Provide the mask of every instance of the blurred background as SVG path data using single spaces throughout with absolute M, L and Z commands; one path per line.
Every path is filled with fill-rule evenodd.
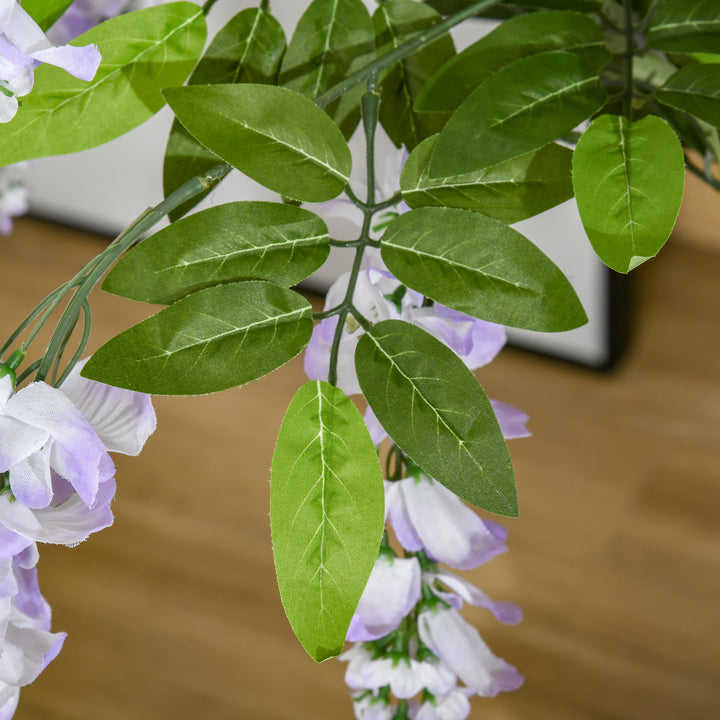
M 516 627 L 501 626 L 483 610 L 464 610 L 494 650 L 528 677 L 521 691 L 473 703 L 472 720 L 711 720 L 720 717 L 720 438 L 720 202 L 717 195 L 689 176 L 686 200 L 674 236 L 658 257 L 632 273 L 633 302 L 617 297 L 614 318 L 621 323 L 633 319 L 626 351 L 611 374 L 592 371 L 583 365 L 606 364 L 603 358 L 573 364 L 510 347 L 477 374 L 488 395 L 528 411 L 533 438 L 509 442 L 520 496 L 520 519 L 508 521 L 510 552 L 465 575 L 494 598 L 522 605 L 526 620 Z M 116 524 L 77 548 L 43 547 L 39 567 L 41 586 L 54 611 L 53 629 L 70 633 L 60 657 L 21 697 L 18 720 L 160 720 L 171 719 L 336 720 L 353 716 L 339 661 L 316 665 L 304 653 L 284 617 L 275 583 L 269 528 L 269 471 L 275 438 L 288 403 L 304 377 L 300 357 L 275 372 L 243 388 L 200 398 L 157 398 L 158 429 L 139 458 L 117 457 Z M 159 159 L 141 171 L 133 160 L 124 176 L 112 155 L 87 159 L 85 152 L 69 163 L 66 158 L 35 163 L 31 171 L 35 217 L 18 220 L 13 234 L 0 242 L 2 270 L 0 329 L 6 336 L 34 304 L 101 250 L 108 238 L 82 229 L 111 232 L 161 197 Z M 92 350 L 156 309 L 95 292 Z M 107 196 L 115 214 L 98 217 L 99 201 L 86 190 L 111 168 L 116 182 Z M 152 121 L 148 140 L 162 158 L 166 131 L 161 117 Z M 605 274 L 598 277 L 597 312 L 610 306 Z M 303 4 L 285 0 L 290 28 Z M 593 352 L 607 350 L 606 324 L 597 345 L 582 341 Z M 554 221 L 568 238 L 571 221 Z M 146 181 L 154 190 L 136 195 Z M 583 261 L 595 272 L 591 253 Z

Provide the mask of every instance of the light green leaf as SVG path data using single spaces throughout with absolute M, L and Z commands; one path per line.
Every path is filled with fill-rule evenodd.
M 103 289 L 111 293 L 146 302 L 166 304 L 205 287 L 248 279 L 263 279 L 288 287 L 306 278 L 324 263 L 330 251 L 327 227 L 321 218 L 305 209 L 276 203 L 247 201 L 215 206 L 178 221 L 156 233 L 128 252 L 113 269 L 103 283 Z
M 455 54 L 454 45 L 450 35 L 445 35 L 392 66 L 381 79 L 379 116 L 381 124 L 397 148 L 404 144 L 410 151 L 424 139 L 440 130 L 447 117 L 428 114 L 418 114 L 412 109 L 420 92 L 431 75 Z M 441 16 L 427 6 L 412 0 L 389 0 L 378 7 L 373 17 L 378 55 L 386 54 L 419 33 L 433 26 L 442 20 Z
M 184 298 L 110 340 L 93 355 L 83 369 L 83 376 L 109 384 L 147 393 L 165 395 L 190 395 L 210 393 L 245 384 L 274 370 L 299 353 L 307 343 L 312 331 L 312 310 L 310 304 L 297 293 L 264 281 L 249 281 L 206 288 Z
M 684 185 L 684 160 L 682 148 L 674 132 L 664 120 L 651 115 L 631 124 L 624 117 L 605 114 L 596 118 L 578 142 L 573 159 L 573 181 L 579 212 L 585 229 L 596 253 L 605 264 L 618 272 L 627 273 L 657 253 L 670 235 L 679 211 Z
M 720 127 L 720 70 L 716 64 L 691 64 L 683 67 L 670 77 L 655 93 L 656 98 L 665 105 L 687 112 L 716 127 Z
M 376 325 L 359 340 L 355 356 L 357 376 L 364 395 L 380 422 L 400 448 L 427 473 L 468 502 L 497 514 L 515 517 L 518 513 L 514 478 L 509 453 L 490 403 L 475 377 L 451 349 L 420 328 L 400 320 L 386 320 Z
M 340 193 L 348 182 L 352 161 L 348 145 L 339 129 L 326 113 L 310 100 L 286 88 L 257 84 L 227 84 L 169 88 L 163 92 L 177 117 L 195 138 L 223 159 L 269 189 L 295 200 L 317 202 L 332 199 Z
M 501 68 L 521 58 L 547 51 L 558 50 L 570 51 L 582 58 L 593 69 L 598 70 L 608 62 L 610 58 L 601 29 L 594 19 L 581 12 L 555 12 L 527 13 L 506 20 L 491 32 L 453 58 L 434 74 L 420 94 L 415 106 L 420 111 L 453 112 L 479 84 Z
M 344 79 L 348 75 L 370 62 L 374 56 L 374 31 L 368 10 L 362 0 L 313 0 L 299 20 L 282 63 L 280 82 L 287 87 L 313 99 Z M 345 137 L 350 138 L 360 118 L 359 104 L 366 88 L 360 83 L 324 109 L 342 130 Z
M 216 34 L 200 62 L 187 83 L 193 85 L 247 82 L 274 84 L 286 44 L 283 29 L 273 16 L 259 8 L 248 8 L 235 16 Z M 176 119 L 169 135 L 163 170 L 164 191 L 166 196 L 194 177 L 203 174 L 220 162 L 217 156 L 194 139 Z M 207 195 L 208 191 L 179 206 L 170 216 L 173 220 L 181 217 Z
M 38 157 L 73 152 L 101 145 L 143 123 L 164 105 L 161 88 L 181 84 L 192 70 L 204 46 L 206 30 L 202 8 L 188 2 L 175 2 L 130 13 L 105 21 L 73 41 L 73 45 L 97 44 L 103 60 L 94 79 L 89 82 L 78 80 L 59 68 L 44 64 L 35 71 L 35 86 L 12 121 L 0 126 L 0 166 Z
M 341 653 L 349 625 L 377 557 L 384 524 L 384 490 L 382 474 L 375 449 L 361 415 L 353 403 L 337 388 L 325 382 L 313 381 L 302 386 L 291 402 L 281 427 L 272 463 L 270 502 L 270 514 L 274 557 L 280 595 L 291 626 L 305 649 L 315 661 L 319 662 Z
M 23 0 L 22 7 L 35 21 L 39 25 L 43 31 L 47 31 L 60 17 L 71 4 L 74 0 Z
M 650 48 L 667 52 L 680 53 L 694 53 L 699 52 L 720 53 L 720 4 L 715 0 L 661 0 L 653 14 L 647 36 L 647 43 Z
M 571 165 L 572 151 L 567 148 L 553 144 L 501 164 L 476 172 L 448 178 L 431 179 L 427 171 L 438 137 L 433 135 L 414 149 L 406 162 L 401 175 L 400 182 L 403 198 L 410 207 L 443 206 L 470 209 L 509 223 L 516 222 L 544 211 L 572 197 Z
M 429 175 L 434 178 L 445 178 L 481 170 L 538 149 L 566 133 L 602 107 L 606 98 L 605 92 L 599 87 L 597 74 L 576 55 L 566 52 L 547 52 L 521 59 L 501 69 L 478 86 L 451 118 L 440 135 L 429 166 Z
M 574 290 L 562 273 L 542 252 L 521 234 L 500 221 L 462 209 L 432 207 L 419 209 L 399 216 L 387 227 L 381 243 L 382 257 L 389 270 L 404 284 L 451 308 L 485 320 L 511 326 L 546 332 L 569 330 L 586 323 L 587 318 Z

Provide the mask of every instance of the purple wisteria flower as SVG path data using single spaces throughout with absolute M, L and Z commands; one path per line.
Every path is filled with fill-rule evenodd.
M 505 543 L 507 536 L 506 529 L 494 521 L 482 519 L 453 493 L 424 473 L 418 471 L 403 479 L 385 483 L 387 516 L 401 545 L 407 550 L 413 552 L 424 550 L 431 559 L 458 569 L 468 569 L 475 568 L 507 550 Z
M 137 455 L 157 424 L 149 396 L 109 386 L 80 377 L 80 362 L 59 389 L 36 381 L 14 393 L 9 374 L 0 378 L 0 473 L 7 473 L 8 487 L 0 496 L 0 527 L 27 540 L 73 545 L 87 538 L 89 534 L 107 526 L 113 521 L 109 507 L 115 490 L 114 465 L 107 451 Z
M 471 690 L 479 696 L 492 697 L 503 691 L 512 691 L 522 686 L 524 679 L 514 667 L 492 653 L 475 627 L 470 624 L 453 608 L 436 606 L 435 608 L 422 610 L 418 618 L 418 630 L 421 641 Z
M 397 629 L 400 624 L 419 600 L 421 595 L 421 569 L 417 558 L 398 558 L 387 552 L 381 552 L 372 571 L 349 628 L 347 635 L 347 641 L 358 642 L 376 640 Z
M 12 558 L 0 561 L 0 720 L 9 720 L 13 715 L 17 706 L 20 688 L 33 682 L 42 671 L 58 654 L 66 637 L 65 633 L 50 633 L 51 609 L 40 592 L 37 580 L 37 571 L 35 567 L 38 557 L 36 546 L 32 543 L 23 551 Z
M 67 45 L 54 46 L 42 30 L 16 0 L 0 0 L 0 122 L 9 122 L 16 114 L 19 104 L 17 98 L 27 95 L 32 89 L 34 82 L 34 69 L 42 62 L 60 67 L 78 79 L 89 81 L 95 76 L 101 59 L 98 49 L 94 44 L 81 47 Z

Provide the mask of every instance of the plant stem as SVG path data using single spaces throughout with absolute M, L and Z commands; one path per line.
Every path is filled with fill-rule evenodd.
M 470 17 L 496 5 L 502 0 L 481 0 L 450 16 L 431 28 L 420 33 L 398 47 L 353 73 L 342 81 L 315 98 L 315 103 L 322 107 L 345 94 L 351 89 L 365 80 L 373 73 L 377 73 L 389 66 L 405 58 L 448 32 L 451 28 Z

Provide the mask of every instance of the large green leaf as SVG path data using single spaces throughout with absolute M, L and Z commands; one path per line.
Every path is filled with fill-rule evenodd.
M 669 78 L 662 87 L 656 91 L 655 96 L 661 102 L 667 105 L 689 113 L 716 127 L 720 127 L 720 68 L 715 64 L 691 64 L 683 67 Z
M 509 12 L 518 11 L 518 6 L 534 8 L 536 7 L 559 10 L 572 10 L 584 12 L 599 12 L 603 0 L 517 0 L 512 3 L 506 2 L 492 8 L 490 12 L 482 13 L 483 16 L 500 15 L 503 8 L 507 7 Z M 423 0 L 442 14 L 451 14 L 459 11 L 473 4 L 477 0 Z
M 633 123 L 620 116 L 600 115 L 588 128 L 578 142 L 573 159 L 573 180 L 578 207 L 584 227 L 597 254 L 609 267 L 625 274 L 656 254 L 668 238 L 678 215 L 684 187 L 684 160 L 682 148 L 674 132 L 663 119 L 651 115 Z
M 292 628 L 309 655 L 318 662 L 341 653 L 349 625 L 376 559 L 384 525 L 384 491 L 382 474 L 374 446 L 359 411 L 341 390 L 325 382 L 313 381 L 301 387 L 291 402 L 281 428 L 272 462 L 270 512 L 274 559 L 281 598 Z
M 571 165 L 572 151 L 562 146 L 553 144 L 498 165 L 476 172 L 448 178 L 431 179 L 427 171 L 437 141 L 437 135 L 422 142 L 410 155 L 402 171 L 400 182 L 403 198 L 410 207 L 443 206 L 470 209 L 511 224 L 544 211 L 571 198 L 573 193 L 571 177 Z
M 371 61 L 374 55 L 374 33 L 371 19 L 363 0 L 313 0 L 299 20 L 282 63 L 280 82 L 287 87 L 313 99 L 344 79 L 348 75 Z M 361 83 L 348 91 L 338 100 L 328 105 L 325 109 L 341 128 L 346 138 L 351 136 L 360 118 L 359 105 L 366 87 Z
M 508 19 L 488 34 L 453 58 L 435 73 L 421 92 L 415 106 L 420 111 L 450 112 L 455 110 L 479 84 L 501 68 L 521 58 L 547 51 L 558 50 L 571 51 L 579 56 L 591 67 L 598 70 L 609 61 L 610 55 L 606 47 L 603 34 L 597 22 L 586 14 L 569 12 L 528 13 Z
M 259 8 L 249 8 L 235 15 L 215 36 L 187 83 L 194 85 L 246 82 L 272 84 L 276 81 L 280 62 L 286 47 L 284 31 L 272 15 Z M 220 162 L 218 157 L 192 137 L 176 119 L 172 125 L 165 156 L 163 171 L 164 192 L 167 196 L 190 179 L 206 172 Z M 171 220 L 181 217 L 206 196 L 209 190 L 180 206 L 171 213 Z
M 164 93 L 176 116 L 195 138 L 223 159 L 269 189 L 296 200 L 317 202 L 332 199 L 340 193 L 348 182 L 352 161 L 348 145 L 339 129 L 326 113 L 310 100 L 286 88 L 257 84 L 227 84 L 168 88 Z
M 381 124 L 397 148 L 403 144 L 410 150 L 427 137 L 439 131 L 446 120 L 444 115 L 420 114 L 415 112 L 414 105 L 420 92 L 431 75 L 455 54 L 454 43 L 449 35 L 445 35 L 392 66 L 381 79 L 379 116 Z M 382 55 L 394 49 L 419 33 L 433 26 L 442 20 L 441 16 L 427 6 L 412 0 L 389 0 L 380 4 L 373 16 L 378 54 Z
M 204 287 L 247 279 L 264 279 L 287 287 L 300 282 L 321 266 L 328 256 L 330 248 L 326 225 L 321 218 L 305 209 L 276 203 L 247 201 L 215 206 L 179 221 L 161 230 L 135 247 L 121 259 L 104 281 L 103 290 L 139 301 L 167 304 Z
M 703 52 L 720 53 L 720 3 L 716 0 L 661 0 L 653 14 L 647 36 L 647 42 L 650 48 L 668 52 L 691 53 Z
M 447 306 L 482 319 L 510 326 L 548 332 L 569 330 L 586 323 L 587 318 L 574 290 L 562 273 L 541 251 L 522 235 L 502 222 L 471 211 L 452 208 L 427 207 L 395 217 L 384 233 L 381 246 L 382 257 L 390 271 L 404 284 Z
M 171 395 L 192 395 L 214 392 L 241 385 L 265 375 L 297 355 L 307 343 L 312 331 L 312 311 L 310 305 L 301 295 L 265 281 L 248 281 L 206 288 L 184 298 L 110 340 L 91 357 L 81 373 L 86 377 L 113 385 L 152 394 Z
M 599 87 L 597 74 L 576 55 L 568 52 L 547 52 L 521 59 L 501 69 L 482 83 L 463 103 L 440 134 L 429 167 L 430 177 L 445 178 L 481 170 L 515 158 L 544 146 L 566 133 L 597 111 L 604 103 L 607 95 Z
M 74 0 L 23 0 L 22 7 L 35 21 L 39 25 L 43 31 L 47 31 L 60 17 L 71 4 Z
M 509 454 L 490 402 L 474 376 L 452 350 L 420 328 L 399 320 L 388 320 L 379 323 L 361 338 L 356 349 L 355 359 L 358 379 L 363 392 L 374 413 L 396 443 L 422 469 L 468 502 L 501 515 L 518 516 L 514 478 Z
M 73 45 L 97 44 L 102 55 L 102 62 L 94 79 L 89 82 L 80 81 L 58 68 L 44 64 L 36 70 L 34 88 L 12 121 L 0 126 L 0 166 L 28 159 L 82 150 L 102 144 L 134 128 L 149 118 L 164 105 L 161 88 L 181 84 L 192 70 L 204 46 L 206 30 L 202 8 L 188 2 L 174 2 L 124 15 L 105 21 L 73 41 Z

